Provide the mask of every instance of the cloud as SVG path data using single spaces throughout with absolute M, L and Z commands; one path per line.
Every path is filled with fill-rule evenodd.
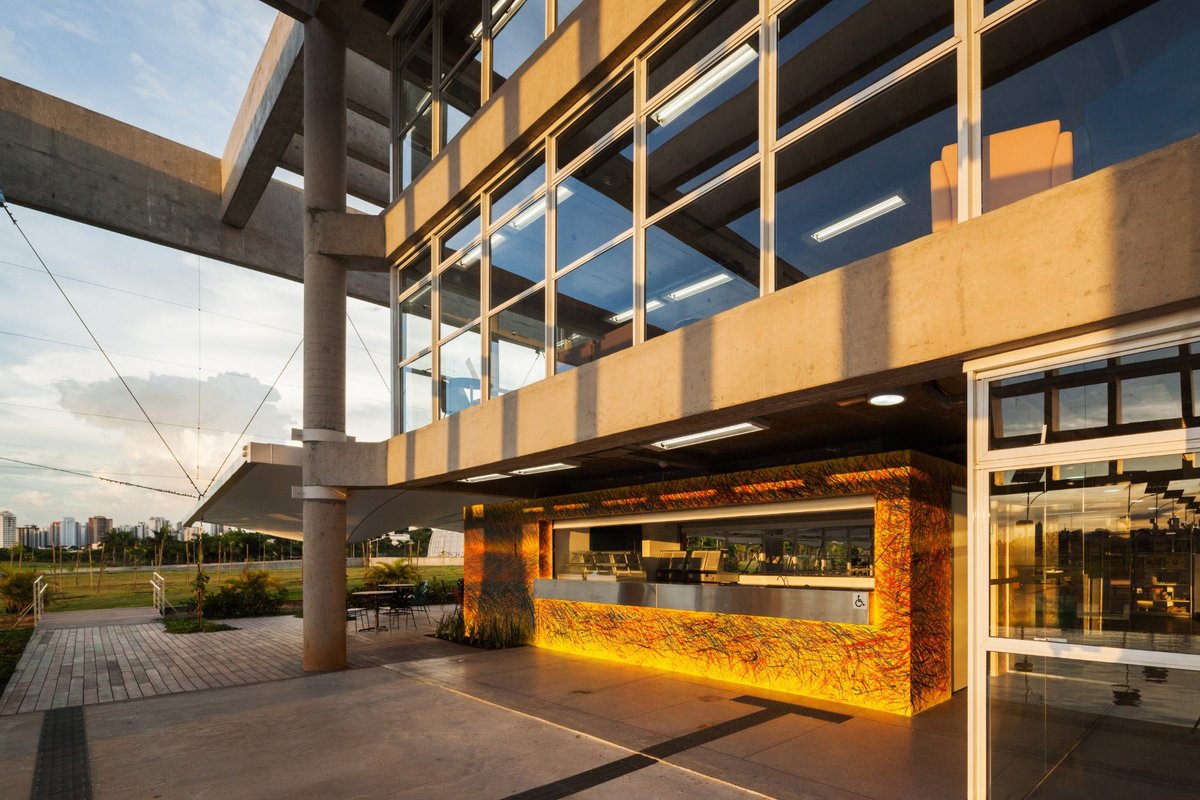
M 18 50 L 20 43 L 18 38 L 14 31 L 6 27 L 0 26 L 0 66 L 16 65 L 20 62 L 21 58 Z
M 69 19 L 54 13 L 43 10 L 39 12 L 39 22 L 44 25 L 56 28 L 84 39 L 99 44 L 103 44 L 102 39 L 91 27 L 80 19 Z
M 40 509 L 45 508 L 50 500 L 55 496 L 48 492 L 40 490 L 26 490 L 16 495 L 15 501 L 22 505 Z
M 147 100 L 156 100 L 164 102 L 170 102 L 174 99 L 163 80 L 163 73 L 145 60 L 138 52 L 131 52 L 128 57 L 129 63 L 133 65 L 135 69 L 134 80 L 130 87 L 137 95 Z

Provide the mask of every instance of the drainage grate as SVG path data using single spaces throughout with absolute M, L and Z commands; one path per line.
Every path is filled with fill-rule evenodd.
M 40 735 L 31 794 L 31 800 L 92 800 L 89 772 L 83 706 L 75 706 L 46 711 Z

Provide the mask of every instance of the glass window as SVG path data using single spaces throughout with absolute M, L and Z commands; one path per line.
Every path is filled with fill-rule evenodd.
M 481 399 L 481 369 L 480 330 L 477 324 L 440 347 L 440 368 L 441 374 L 439 383 L 441 416 L 445 417 L 479 403 Z
M 1124 378 L 1119 381 L 1120 395 L 1120 405 L 1119 422 L 1124 423 L 1177 419 L 1182 416 L 1180 376 L 1178 373 L 1165 374 L 1133 378 Z
M 401 167 L 399 171 L 402 188 L 407 187 L 429 164 L 433 156 L 432 102 L 429 101 L 410 128 L 402 134 L 400 146 Z
M 511 0 L 498 4 L 500 8 L 493 7 L 492 84 L 493 91 L 497 89 L 517 70 L 545 38 L 545 0 Z
M 749 170 L 669 215 L 648 229 L 646 243 L 646 304 L 647 338 L 675 329 L 758 297 L 760 232 L 759 195 L 759 171 L 757 167 Z
M 475 62 L 473 73 L 477 88 L 481 65 L 480 44 L 483 20 L 482 13 L 484 4 L 479 0 L 441 0 L 442 37 L 441 67 L 438 78 L 442 78 L 471 61 Z M 476 105 L 478 105 L 478 89 L 476 95 Z
M 590 159 L 556 188 L 557 212 L 556 264 L 558 268 L 566 267 L 632 228 L 633 182 L 632 171 L 633 139 L 631 132 L 622 136 Z
M 631 238 L 612 247 L 558 279 L 556 283 L 556 305 L 557 323 L 555 332 L 557 371 L 561 372 L 598 359 L 605 355 L 625 349 L 632 344 L 633 292 L 632 258 L 633 248 Z
M 542 379 L 546 372 L 545 349 L 545 290 L 537 290 L 492 317 L 490 335 L 490 393 L 494 398 Z
M 1001 437 L 1025 436 L 1041 433 L 1045 418 L 1044 403 L 1044 393 L 1033 394 L 1010 396 L 997 399 L 993 405 L 993 414 L 994 436 Z
M 632 115 L 633 103 L 632 76 L 626 76 L 587 107 L 557 138 L 558 149 L 557 165 L 560 170 L 598 142 L 612 131 L 622 122 Z
M 481 228 L 480 212 L 478 206 L 473 207 L 461 218 L 441 237 L 442 245 L 442 251 L 439 261 L 444 260 L 465 247 L 480 236 Z M 474 259 L 478 259 L 479 254 L 475 253 Z M 470 251 L 465 255 L 470 255 Z
M 1200 369 L 1193 369 L 1191 372 L 1191 384 L 1192 406 L 1191 414 L 1195 417 L 1200 417 Z
M 1200 773 L 1193 768 L 1192 732 L 1200 702 L 1200 673 L 1183 669 L 1135 666 L 1090 661 L 989 653 L 987 688 L 990 797 L 1038 800 L 1085 800 L 1098 797 L 1155 798 L 1200 796 Z
M 481 91 L 480 80 L 482 72 L 481 51 L 477 49 L 473 56 L 468 56 L 447 80 L 440 93 L 445 115 L 446 142 L 452 140 L 481 107 Z
M 400 302 L 400 361 L 405 360 L 425 349 L 429 348 L 432 343 L 432 285 L 428 283 L 416 290 Z
M 428 353 L 401 368 L 401 382 L 402 404 L 401 420 L 402 430 L 408 432 L 432 423 L 433 396 L 432 355 Z
M 417 256 L 399 269 L 399 285 L 402 292 L 415 285 L 427 277 L 431 271 L 430 251 L 426 248 Z
M 1130 3 L 1123 0 L 1043 0 L 985 34 L 982 41 L 984 163 L 983 208 L 987 211 L 1200 132 L 1200 6 L 1191 0 L 1163 0 L 1153 3 Z
M 758 0 L 717 0 L 693 21 L 650 57 L 648 64 L 648 97 L 653 98 L 673 81 L 711 54 L 736 31 L 758 15 Z
M 533 195 L 544 184 L 544 161 L 540 153 L 524 164 L 497 188 L 490 193 L 492 200 L 490 220 L 493 224 L 523 201 Z
M 444 269 L 440 274 L 440 311 L 439 338 L 447 336 L 480 316 L 480 296 L 481 260 L 477 253 L 473 258 L 469 258 L 473 251 L 468 251 L 460 261 Z
M 1057 391 L 1056 424 L 1057 430 L 1075 430 L 1109 425 L 1108 412 L 1108 384 L 1091 384 L 1082 386 L 1068 387 Z
M 900 82 L 826 124 L 780 152 L 777 163 L 777 288 L 784 288 L 805 279 L 889 249 L 930 233 L 940 218 L 956 210 L 943 176 L 938 172 L 946 145 L 956 140 L 955 61 L 949 57 Z
M 1200 472 L 1187 460 L 1177 457 L 1160 462 L 1125 461 L 1116 469 L 1108 462 L 1018 470 L 1010 476 L 994 473 L 990 498 L 991 534 L 992 634 L 997 637 L 1052 640 L 1094 645 L 1200 653 L 1200 619 L 1193 605 L 1193 566 L 1200 557 L 1200 532 L 1194 510 L 1182 498 L 1200 495 Z
M 739 574 L 739 583 L 772 583 L 770 577 L 805 575 L 812 576 L 869 577 L 873 575 L 874 528 L 872 519 L 853 518 L 839 522 L 835 520 L 822 521 L 794 517 L 771 519 L 738 519 L 684 524 L 681 531 L 686 551 L 715 550 L 721 553 L 721 571 Z
M 580 5 L 581 0 L 557 0 L 557 21 L 560 25 L 572 11 Z
M 647 126 L 647 172 L 650 214 L 662 210 L 681 196 L 757 152 L 758 132 L 758 56 L 756 42 L 744 42 L 722 56 L 705 71 L 686 84 L 649 115 Z
M 499 305 L 545 279 L 545 210 L 546 200 L 544 195 L 526 204 L 501 230 L 491 234 L 491 306 Z
M 778 100 L 778 124 L 781 137 L 894 71 L 917 56 L 950 38 L 953 32 L 953 0 L 910 0 L 898 3 L 863 0 L 835 0 L 827 3 L 800 2 L 788 9 L 780 18 Z

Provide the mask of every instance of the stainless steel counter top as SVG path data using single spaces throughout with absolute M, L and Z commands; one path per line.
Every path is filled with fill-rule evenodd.
M 630 581 L 589 581 L 538 579 L 534 581 L 534 598 L 645 607 L 678 610 L 858 624 L 869 624 L 871 591 L 858 588 L 819 588 L 744 586 L 725 586 L 706 584 L 665 584 Z

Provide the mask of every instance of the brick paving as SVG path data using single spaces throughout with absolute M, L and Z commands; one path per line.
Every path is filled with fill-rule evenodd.
M 144 616 L 127 608 L 72 616 L 48 614 L 30 640 L 0 701 L 0 715 L 102 703 L 293 678 L 305 675 L 301 667 L 302 620 L 290 615 L 230 620 L 236 631 L 181 635 L 167 634 L 158 621 L 144 621 Z M 457 646 L 428 637 L 433 628 L 423 620 L 420 626 L 380 632 L 356 632 L 348 626 L 347 642 L 349 667 L 353 669 L 441 656 L 459 651 Z M 434 621 L 440 617 L 438 608 L 430 609 Z

